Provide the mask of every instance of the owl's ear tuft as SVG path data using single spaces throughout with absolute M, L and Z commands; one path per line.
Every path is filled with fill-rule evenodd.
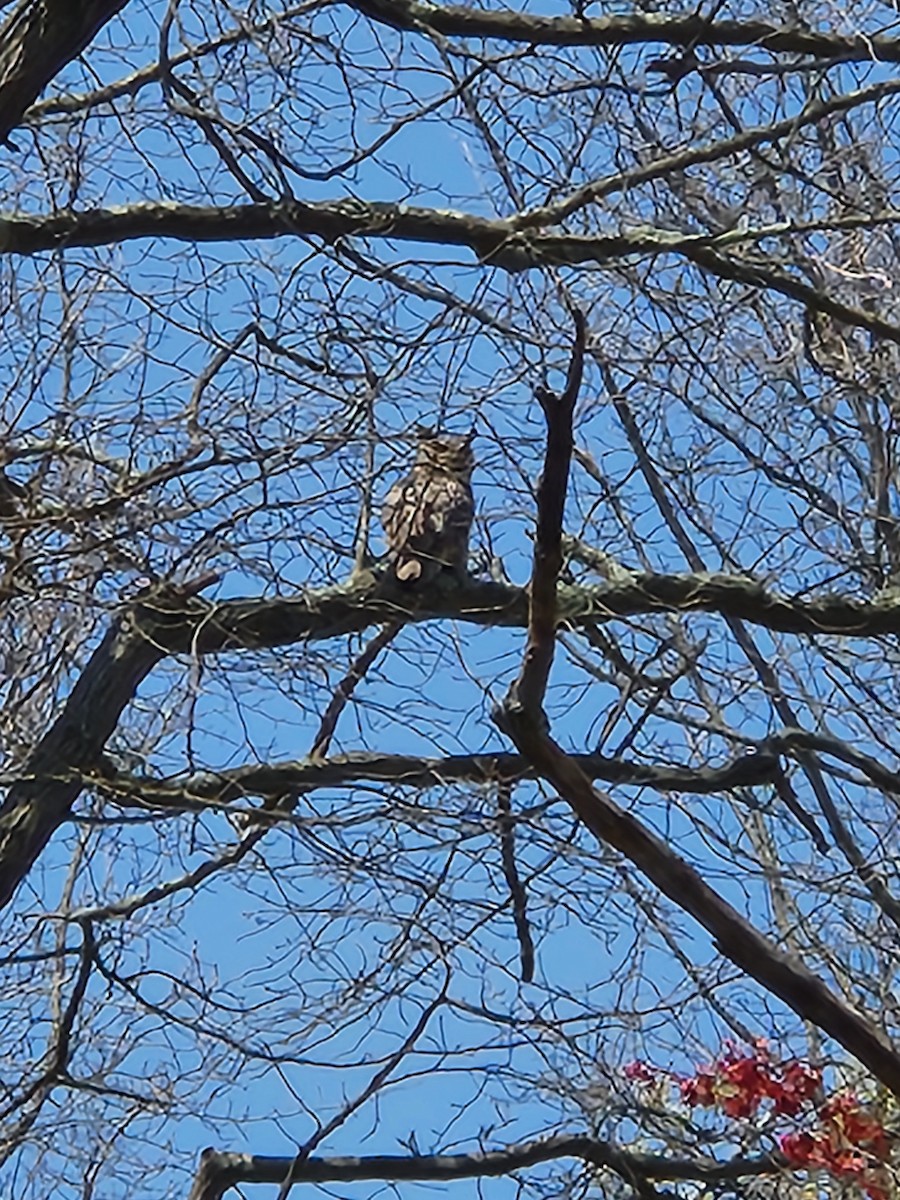
M 431 440 L 436 437 L 436 431 L 434 427 L 416 424 L 415 431 L 417 437 L 420 441 Z

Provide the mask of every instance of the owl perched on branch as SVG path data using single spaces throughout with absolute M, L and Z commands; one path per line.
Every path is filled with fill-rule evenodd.
M 473 433 L 464 436 L 440 435 L 420 430 L 415 464 L 408 475 L 392 487 L 385 501 L 382 518 L 390 556 L 391 572 L 401 583 L 420 586 L 432 582 L 444 572 L 450 572 L 461 582 L 467 578 L 468 543 L 474 512 L 474 503 L 471 482 L 474 460 L 471 444 Z

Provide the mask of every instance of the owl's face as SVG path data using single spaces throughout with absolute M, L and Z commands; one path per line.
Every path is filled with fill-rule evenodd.
M 473 435 L 443 435 L 437 436 L 423 432 L 420 436 L 417 451 L 416 466 L 425 467 L 431 472 L 451 475 L 456 478 L 470 480 L 474 468 L 475 460 L 471 445 Z

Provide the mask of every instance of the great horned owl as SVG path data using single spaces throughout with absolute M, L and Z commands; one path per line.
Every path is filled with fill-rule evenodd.
M 436 435 L 429 431 L 420 431 L 416 460 L 410 473 L 390 489 L 385 502 L 382 518 L 390 555 L 392 573 L 402 583 L 428 584 L 444 571 L 450 571 L 461 581 L 467 577 L 468 544 L 474 509 L 471 479 L 475 460 L 471 449 L 472 433 L 465 436 Z

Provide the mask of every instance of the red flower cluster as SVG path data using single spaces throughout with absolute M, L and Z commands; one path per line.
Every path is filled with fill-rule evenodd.
M 742 1052 L 733 1045 L 728 1045 L 725 1053 L 710 1067 L 699 1070 L 695 1076 L 680 1081 L 681 1098 L 691 1106 L 718 1107 L 729 1117 L 746 1118 L 754 1115 L 763 1101 L 770 1101 L 774 1112 L 779 1115 L 796 1116 L 821 1087 L 821 1071 L 795 1059 L 782 1064 L 772 1059 L 763 1040 L 758 1040 L 750 1052 Z
M 748 1052 L 728 1043 L 724 1053 L 710 1066 L 699 1069 L 694 1076 L 676 1080 L 683 1101 L 691 1106 L 716 1108 L 734 1120 L 752 1117 L 765 1102 L 776 1116 L 796 1117 L 806 1110 L 815 1115 L 816 1125 L 812 1129 L 788 1133 L 780 1138 L 781 1151 L 792 1167 L 825 1169 L 836 1176 L 854 1180 L 872 1200 L 888 1200 L 887 1176 L 884 1166 L 890 1156 L 890 1143 L 882 1124 L 851 1091 L 839 1092 L 817 1106 L 813 1104 L 823 1085 L 820 1070 L 795 1058 L 781 1063 L 771 1056 L 764 1041 L 758 1039 Z M 627 1079 L 645 1084 L 658 1080 L 660 1073 L 637 1061 L 624 1069 Z
M 852 1092 L 842 1092 L 829 1099 L 818 1110 L 820 1128 L 784 1135 L 780 1140 L 781 1151 L 793 1165 L 809 1167 L 823 1167 L 836 1176 L 851 1178 L 864 1188 L 870 1200 L 888 1200 L 885 1171 L 880 1167 L 890 1156 L 890 1144 L 884 1128 Z
M 648 1084 L 657 1082 L 660 1076 L 660 1072 L 653 1069 L 646 1063 L 636 1060 L 626 1065 L 623 1071 L 625 1078 L 633 1082 Z

